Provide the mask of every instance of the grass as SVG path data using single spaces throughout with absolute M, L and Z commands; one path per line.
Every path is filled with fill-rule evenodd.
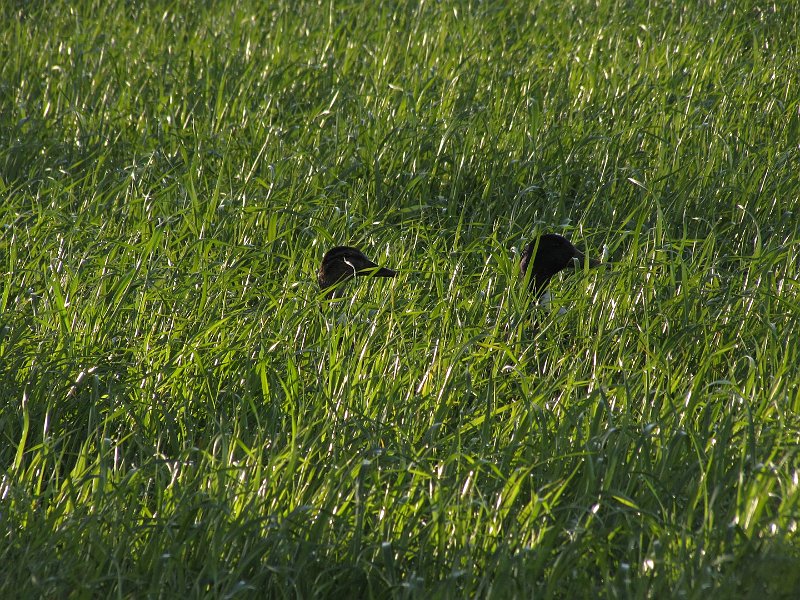
M 112 3 L 85 1 L 3 6 L 0 30 L 0 290 L 0 597 L 246 597 L 725 598 L 795 598 L 799 590 L 800 306 L 800 145 L 800 11 L 790 3 L 531 2 L 379 3 Z M 555 301 L 570 309 L 561 316 L 530 308 L 515 269 L 523 243 L 544 230 L 563 233 L 593 256 L 605 251 L 614 268 L 554 280 Z M 325 304 L 313 276 L 326 248 L 349 243 L 402 274 L 396 279 L 352 282 L 346 300 Z

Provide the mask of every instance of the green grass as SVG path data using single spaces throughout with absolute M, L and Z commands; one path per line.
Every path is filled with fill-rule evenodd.
M 0 470 L 0 597 L 222 597 L 529 598 L 795 598 L 800 591 L 800 174 L 800 9 L 792 3 L 590 1 L 366 3 L 116 3 L 82 0 L 0 8 Z M 570 308 L 562 317 L 531 308 L 518 282 L 519 251 L 537 232 L 562 232 L 593 256 L 605 249 L 614 267 L 554 280 L 556 303 Z M 326 305 L 313 275 L 326 248 L 352 244 L 401 273 L 397 279 L 352 282 L 347 299 Z

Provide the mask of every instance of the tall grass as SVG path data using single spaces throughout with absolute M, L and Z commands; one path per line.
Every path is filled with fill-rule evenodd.
M 0 8 L 0 260 L 4 274 L 0 296 L 0 595 L 20 597 L 636 597 L 795 597 L 800 590 L 798 447 L 800 440 L 799 306 L 800 12 L 790 3 L 532 2 L 372 2 L 109 3 L 83 0 Z M 544 231 L 562 232 L 591 255 L 606 254 L 613 267 L 556 279 L 552 287 L 563 316 L 532 307 L 517 278 L 522 244 Z M 352 282 L 343 301 L 322 301 L 313 275 L 325 249 L 338 244 L 356 245 L 376 261 L 401 271 L 398 279 Z

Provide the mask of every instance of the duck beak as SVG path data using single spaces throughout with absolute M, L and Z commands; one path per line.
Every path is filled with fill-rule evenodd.
M 397 274 L 397 272 L 393 270 L 386 268 L 381 267 L 378 271 L 374 276 L 379 277 L 395 277 Z
M 382 267 L 371 261 L 362 261 L 362 264 L 358 265 L 350 263 L 353 268 L 354 274 L 358 276 L 377 277 L 395 277 L 397 273 L 390 269 Z
M 359 273 L 359 275 L 363 275 L 377 277 L 386 277 L 388 278 L 397 276 L 397 272 L 393 270 L 375 265 L 376 266 L 365 269 L 362 269 Z
M 590 268 L 594 268 L 599 267 L 603 265 L 602 261 L 601 261 L 597 259 L 589 259 L 588 263 Z
M 587 261 L 586 257 L 581 251 L 577 251 L 571 262 L 571 267 L 575 270 L 581 269 Z M 601 266 L 603 264 L 600 260 L 589 258 L 588 263 L 589 268 L 593 268 Z

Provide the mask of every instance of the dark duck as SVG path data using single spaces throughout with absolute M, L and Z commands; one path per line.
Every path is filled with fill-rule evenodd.
M 322 291 L 329 290 L 325 296 L 327 298 L 336 298 L 342 295 L 343 284 L 354 277 L 359 276 L 386 277 L 395 277 L 397 273 L 390 269 L 381 267 L 366 257 L 362 252 L 355 248 L 346 246 L 337 246 L 328 251 L 324 256 L 317 274 L 318 282 Z
M 527 244 L 522 253 L 520 264 L 521 276 L 525 278 L 530 267 L 529 288 L 537 301 L 546 301 L 548 284 L 554 275 L 565 269 L 574 270 L 581 268 L 586 260 L 584 254 L 579 250 L 566 238 L 557 234 L 543 234 L 536 240 Z M 590 259 L 587 264 L 591 267 L 601 266 L 601 261 Z

